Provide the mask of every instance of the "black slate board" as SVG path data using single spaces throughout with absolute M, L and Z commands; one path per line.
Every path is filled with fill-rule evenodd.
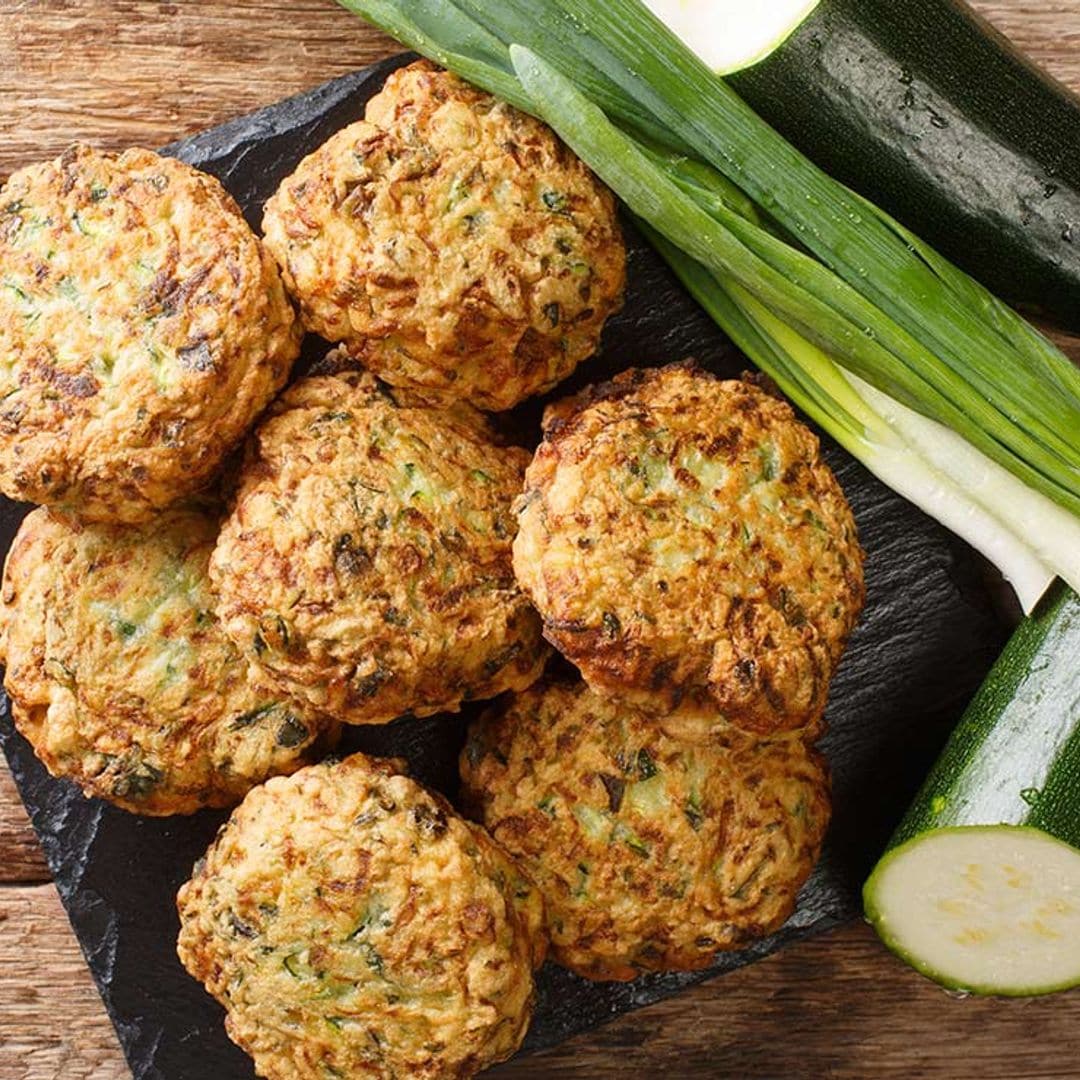
M 540 975 L 540 1004 L 525 1049 L 548 1047 L 624 1011 L 656 1001 L 696 982 L 758 959 L 785 943 L 858 915 L 858 886 L 964 705 L 989 668 L 1007 635 L 1007 621 L 997 614 L 982 564 L 972 551 L 876 481 L 827 438 L 824 451 L 853 504 L 867 556 L 868 604 L 832 691 L 826 750 L 834 770 L 835 818 L 824 858 L 800 898 L 797 914 L 780 933 L 744 952 L 722 955 L 707 973 L 651 977 L 622 985 L 590 984 L 549 964 Z M 12 727 L 6 699 L 0 717 L 0 739 L 82 947 L 137 1080 L 246 1080 L 254 1075 L 249 1061 L 224 1035 L 221 1009 L 184 972 L 173 954 L 177 924 L 173 896 L 224 817 L 208 811 L 187 819 L 140 819 L 95 800 L 86 800 L 71 784 L 50 779 Z M 168 152 L 220 177 L 257 228 L 264 200 L 297 162 L 338 128 L 358 118 L 387 75 L 408 57 L 398 57 L 166 148 Z M 657 364 L 692 355 L 716 372 L 734 376 L 748 366 L 629 226 L 630 284 L 625 309 L 607 328 L 602 353 L 559 389 L 560 394 L 633 365 Z M 466 714 L 350 731 L 345 748 L 407 757 L 415 776 L 453 795 Z M 526 403 L 508 419 L 522 443 L 536 443 L 541 402 Z M 0 507 L 0 544 L 5 552 L 26 508 L 9 502 Z M 321 344 L 312 340 L 305 355 L 319 355 Z

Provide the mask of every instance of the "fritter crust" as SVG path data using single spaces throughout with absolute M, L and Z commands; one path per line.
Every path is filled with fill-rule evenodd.
M 159 509 L 205 486 L 230 450 L 284 382 L 298 352 L 301 333 L 276 268 L 219 182 L 187 165 L 138 148 L 116 156 L 76 144 L 55 161 L 18 170 L 0 191 L 0 352 L 7 360 L 0 372 L 0 490 L 13 498 L 57 506 L 93 521 L 143 522 Z
M 499 445 L 481 414 L 462 404 L 448 410 L 401 405 L 367 372 L 303 379 L 284 394 L 252 439 L 232 510 L 211 561 L 211 574 L 219 593 L 218 611 L 227 634 L 282 687 L 350 723 L 383 723 L 403 714 L 426 715 L 459 708 L 462 701 L 527 687 L 539 676 L 548 653 L 541 636 L 539 619 L 515 583 L 511 564 L 512 500 L 520 488 L 528 454 L 519 448 Z
M 206 569 L 216 533 L 217 515 L 201 509 L 176 507 L 145 527 L 80 524 L 41 507 L 25 518 L 6 561 L 0 616 L 0 647 L 15 724 L 52 774 L 76 781 L 87 795 L 98 796 L 135 813 L 158 816 L 233 805 L 268 775 L 292 771 L 333 744 L 338 726 L 311 710 L 288 701 L 262 681 L 217 626 Z
M 253 1057 L 258 1075 L 275 1080 L 334 1077 L 465 1078 L 511 1055 L 521 1043 L 534 1005 L 533 973 L 547 949 L 539 892 L 480 828 L 460 819 L 444 800 L 397 773 L 398 765 L 356 754 L 339 763 L 316 765 L 254 790 L 232 816 L 177 897 L 181 923 L 178 952 L 185 967 L 227 1008 L 227 1034 Z
M 267 244 L 281 265 L 289 291 L 299 300 L 305 326 L 330 340 L 344 343 L 369 368 L 394 385 L 451 393 L 484 409 L 501 410 L 553 386 L 595 352 L 604 320 L 620 306 L 625 279 L 625 253 L 612 196 L 547 126 L 423 61 L 394 72 L 367 107 L 366 119 L 341 130 L 299 166 L 267 203 L 263 225 Z
M 719 710 L 727 720 L 757 734 L 817 725 L 824 709 L 829 681 L 864 602 L 862 556 L 851 511 L 832 473 L 820 458 L 818 441 L 784 402 L 745 382 L 720 380 L 691 365 L 681 364 L 648 371 L 628 371 L 611 382 L 553 406 L 545 414 L 545 436 L 527 473 L 525 493 L 517 504 L 520 528 L 514 547 L 514 571 L 544 617 L 545 637 L 578 666 L 593 689 L 666 712 L 682 704 L 704 711 Z
M 827 770 L 823 758 L 796 734 L 761 741 L 730 728 L 707 744 L 686 743 L 668 738 L 649 715 L 601 697 L 579 682 L 540 684 L 503 706 L 494 706 L 472 727 L 460 760 L 464 797 L 496 840 L 516 857 L 544 894 L 554 960 L 593 980 L 627 980 L 649 971 L 694 970 L 708 966 L 717 950 L 739 948 L 778 929 L 794 910 L 796 895 L 816 861 L 830 814 Z

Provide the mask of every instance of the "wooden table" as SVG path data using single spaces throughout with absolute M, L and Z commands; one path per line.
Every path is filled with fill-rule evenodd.
M 1080 993 L 1029 1002 L 953 1001 L 889 956 L 865 926 L 854 924 L 787 950 L 759 964 L 625 1017 L 548 1053 L 508 1064 L 491 1076 L 672 1077 L 865 1078 L 869 1077 L 1030 1080 L 1080 1076 Z M 326 0 L 206 0 L 173 3 L 144 0 L 0 0 L 0 177 L 21 164 L 54 155 L 77 137 L 115 148 L 132 143 L 156 146 L 362 66 L 395 49 L 394 44 Z M 129 1075 L 9 776 L 0 771 L 0 1080 L 118 1080 Z M 977 0 L 976 5 L 1021 46 L 1065 81 L 1080 90 L 1080 0 Z

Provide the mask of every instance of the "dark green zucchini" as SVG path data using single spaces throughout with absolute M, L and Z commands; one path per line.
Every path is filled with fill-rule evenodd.
M 1070 329 L 1080 329 L 1080 99 L 1035 67 L 965 3 L 949 0 L 823 0 L 790 37 L 761 62 L 728 77 L 730 83 L 751 106 L 830 175 L 859 191 L 1005 299 L 1038 307 Z
M 1080 598 L 1059 581 L 1037 611 L 1019 627 L 972 703 L 864 888 L 866 914 L 887 945 L 920 971 L 951 989 L 1001 995 L 1032 995 L 1080 985 Z

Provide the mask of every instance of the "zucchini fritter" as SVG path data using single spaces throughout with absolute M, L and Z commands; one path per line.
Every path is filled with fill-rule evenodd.
M 611 195 L 545 125 L 423 61 L 395 72 L 367 106 L 366 119 L 341 130 L 299 166 L 267 204 L 264 223 L 267 244 L 282 267 L 287 286 L 300 303 L 305 325 L 329 340 L 344 343 L 363 364 L 391 384 L 451 394 L 484 409 L 501 410 L 555 385 L 595 352 L 604 320 L 620 306 L 625 277 L 625 253 Z
M 420 716 L 459 708 L 462 701 L 526 687 L 539 676 L 547 655 L 537 616 L 515 582 L 510 558 L 514 524 L 510 503 L 520 488 L 528 453 L 498 444 L 482 415 L 461 403 L 448 410 L 402 406 L 367 372 L 303 379 L 283 395 L 254 435 L 239 480 L 233 512 L 225 524 L 211 562 L 211 574 L 219 593 L 218 611 L 227 634 L 283 688 L 350 723 L 384 723 L 408 712 Z
M 511 1055 L 521 1043 L 533 1009 L 533 973 L 546 949 L 539 892 L 480 828 L 460 819 L 444 800 L 397 773 L 396 764 L 356 754 L 339 763 L 316 765 L 254 790 L 232 816 L 177 897 L 181 923 L 178 952 L 186 968 L 227 1008 L 227 1034 L 253 1057 L 258 1074 L 271 1080 L 324 1080 L 328 1077 L 465 1078 Z
M 250 788 L 272 774 L 291 771 L 325 751 L 338 732 L 333 722 L 289 701 L 266 683 L 218 628 L 206 569 L 217 531 L 217 515 L 200 509 L 175 507 L 145 527 L 82 524 L 41 507 L 25 518 L 6 561 L 0 616 L 0 645 L 15 724 L 53 775 L 70 778 L 91 794 L 143 815 L 168 815 L 236 804 Z
M 62 507 L 87 520 L 143 522 L 161 508 L 207 484 L 226 455 L 281 386 L 298 351 L 300 331 L 275 266 L 219 182 L 185 164 L 136 148 L 117 156 L 77 144 L 55 161 L 18 170 L 0 191 L 0 353 L 0 489 L 12 498 Z
M 821 720 L 830 679 L 863 603 L 862 556 L 851 511 L 835 478 L 820 458 L 818 441 L 784 402 L 745 382 L 720 380 L 688 364 L 631 372 L 547 409 L 544 440 L 527 472 L 525 493 L 518 503 L 520 530 L 514 545 L 514 570 L 544 618 L 545 635 L 581 672 L 595 690 L 665 712 L 680 705 L 722 713 L 725 719 L 755 733 L 814 726 Z
M 686 743 L 668 738 L 649 715 L 599 697 L 582 683 L 568 684 L 540 683 L 503 706 L 494 706 L 473 726 L 461 758 L 463 796 L 493 837 L 516 857 L 544 894 L 553 959 L 589 979 L 626 981 L 648 971 L 694 970 L 708 966 L 717 950 L 740 948 L 778 929 L 794 910 L 796 895 L 817 859 L 829 816 L 828 777 L 824 759 L 796 734 L 761 741 L 731 728 L 708 743 Z

